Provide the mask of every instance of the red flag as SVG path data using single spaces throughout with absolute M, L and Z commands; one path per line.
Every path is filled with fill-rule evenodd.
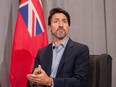
M 12 51 L 12 55 L 10 71 L 10 78 L 11 86 L 14 87 L 26 87 L 27 79 L 27 77 L 26 77 L 28 73 L 32 73 L 31 72 L 34 62 L 35 57 L 38 50 L 39 49 L 47 45 L 48 43 L 47 37 L 45 24 L 43 14 L 41 2 L 40 0 L 20 0 L 20 3 L 19 8 L 17 21 L 15 29 L 13 45 Z

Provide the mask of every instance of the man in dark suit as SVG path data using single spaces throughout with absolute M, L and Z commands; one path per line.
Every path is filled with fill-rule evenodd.
M 29 86 L 27 87 L 85 87 L 88 70 L 89 56 L 89 50 L 87 46 L 77 42 L 71 40 L 68 36 L 69 29 L 70 25 L 70 17 L 68 13 L 64 10 L 61 8 L 54 8 L 50 11 L 50 15 L 48 19 L 48 27 L 51 33 L 53 40 L 53 42 L 47 46 L 39 50 L 36 57 L 34 67 L 33 73 L 32 74 L 28 74 L 27 76 L 29 80 L 27 85 Z

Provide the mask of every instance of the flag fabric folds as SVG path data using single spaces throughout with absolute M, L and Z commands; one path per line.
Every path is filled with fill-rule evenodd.
M 36 54 L 38 50 L 39 49 L 47 45 L 48 44 L 48 40 L 47 37 L 45 24 L 44 19 L 44 15 L 42 9 L 42 5 L 40 0 L 20 0 L 19 10 L 18 13 L 16 25 L 14 34 L 14 38 L 13 42 L 12 51 L 10 71 L 10 79 L 11 87 L 26 87 L 27 81 L 27 74 L 31 73 L 33 67 Z

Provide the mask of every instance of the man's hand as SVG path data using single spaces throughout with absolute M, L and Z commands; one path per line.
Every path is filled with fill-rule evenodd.
M 42 85 L 51 86 L 52 82 L 52 78 L 49 77 L 41 67 L 40 65 L 36 68 L 35 69 L 33 73 L 34 74 L 28 74 L 27 77 L 31 83 L 32 82 L 33 84 Z

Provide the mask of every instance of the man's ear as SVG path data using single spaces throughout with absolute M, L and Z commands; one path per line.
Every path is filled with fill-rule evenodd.
M 48 26 L 48 30 L 52 31 L 51 30 L 51 28 L 52 27 Z

